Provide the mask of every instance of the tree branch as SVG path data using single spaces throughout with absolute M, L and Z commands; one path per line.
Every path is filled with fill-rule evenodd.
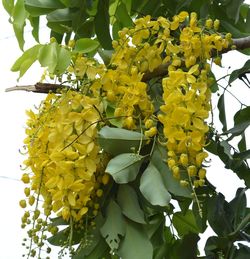
M 19 90 L 24 90 L 24 91 L 40 93 L 44 93 L 55 92 L 53 93 L 59 92 L 57 91 L 64 88 L 68 88 L 70 87 L 65 85 L 59 84 L 43 83 L 39 82 L 34 85 L 16 86 L 8 88 L 5 91 L 7 92 Z
M 41 83 L 39 82 L 34 85 L 21 86 L 17 86 L 5 89 L 6 93 L 7 92 L 19 90 L 24 90 L 29 92 L 46 93 L 52 92 L 56 92 L 61 89 L 69 87 L 69 86 L 59 84 Z M 146 82 L 153 78 L 163 76 L 167 74 L 167 69 L 170 64 L 171 63 L 167 63 L 162 65 L 161 65 L 151 72 L 147 71 L 149 72 L 144 73 L 142 80 L 144 82 Z M 237 39 L 233 39 L 232 45 L 236 45 L 236 50 L 243 50 L 247 48 L 250 48 L 250 36 L 245 37 Z M 231 45 L 228 49 L 224 49 L 222 53 L 226 53 L 232 50 Z

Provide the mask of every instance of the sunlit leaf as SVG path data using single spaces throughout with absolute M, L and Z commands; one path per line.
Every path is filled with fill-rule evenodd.
M 47 45 L 45 45 L 41 48 L 39 52 L 38 59 L 42 67 L 48 67 L 49 72 L 52 73 L 54 72 L 58 61 L 58 57 L 57 50 L 58 44 L 55 42 L 52 43 Z
M 160 173 L 154 165 L 151 162 L 143 173 L 140 180 L 140 190 L 144 196 L 152 205 L 167 206 L 171 200 L 171 196 L 163 183 L 163 180 Z
M 24 5 L 24 0 L 17 0 L 17 1 L 14 7 L 12 15 L 13 15 L 13 26 L 16 38 L 17 38 L 20 49 L 24 50 L 23 49 L 24 43 L 24 28 L 26 24 L 26 19 L 28 16 L 28 12 L 25 10 Z
M 151 159 L 151 163 L 156 167 L 161 174 L 163 181 L 164 185 L 165 185 L 167 190 L 174 195 L 189 198 L 191 198 L 191 190 L 189 187 L 185 187 L 185 188 L 180 185 L 179 181 L 174 178 L 172 173 L 169 169 L 165 161 L 163 161 L 167 158 L 167 153 L 165 148 L 159 145 L 155 145 L 154 151 Z
M 132 151 L 137 151 L 139 147 L 144 145 L 146 141 L 146 137 L 142 134 L 138 132 L 128 130 L 124 129 L 116 128 L 105 126 L 99 131 L 98 140 L 101 147 L 107 152 L 113 155 L 115 155 L 123 153 L 128 153 Z
M 131 153 L 125 153 L 117 156 L 110 160 L 106 168 L 105 172 L 110 174 L 113 178 L 116 183 L 127 183 L 134 180 L 139 172 L 140 167 L 142 162 L 143 156 L 137 154 Z
M 10 16 L 11 16 L 14 8 L 14 0 L 2 0 L 2 2 L 3 6 Z
M 26 72 L 33 63 L 37 60 L 39 51 L 39 50 L 44 46 L 39 44 L 25 51 L 22 55 L 22 56 L 18 58 L 14 64 L 11 69 L 11 71 L 15 72 L 19 71 L 19 78 L 21 78 Z
M 89 53 L 93 51 L 96 51 L 98 49 L 99 45 L 100 45 L 98 41 L 92 39 L 86 38 L 82 38 L 78 40 L 77 39 L 74 49 L 74 51 L 81 53 Z
M 34 38 L 38 43 L 39 41 L 39 31 L 40 19 L 39 17 L 35 17 L 29 16 L 29 20 L 31 25 L 33 29 L 32 30 L 32 34 Z

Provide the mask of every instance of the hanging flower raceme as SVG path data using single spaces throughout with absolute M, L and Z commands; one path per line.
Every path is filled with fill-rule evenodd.
M 170 56 L 169 60 L 171 64 L 168 68 L 168 76 L 162 80 L 164 105 L 161 106 L 162 113 L 157 116 L 164 127 L 163 133 L 167 140 L 168 160 L 168 166 L 172 171 L 175 178 L 180 179 L 180 183 L 184 186 L 193 185 L 196 187 L 204 185 L 205 181 L 206 170 L 203 167 L 203 162 L 209 156 L 203 149 L 206 144 L 206 135 L 209 129 L 208 124 L 204 121 L 208 118 L 210 109 L 210 100 L 211 96 L 209 75 L 210 71 L 210 66 L 206 63 L 213 53 L 220 51 L 224 48 L 228 48 L 230 41 L 230 37 L 224 38 L 216 33 L 206 34 L 202 32 L 203 27 L 198 24 L 196 13 L 191 13 L 188 24 L 183 27 L 179 27 L 179 37 L 175 39 L 174 43 L 167 44 L 166 53 Z M 176 30 L 178 29 L 175 25 Z
M 102 106 L 97 98 L 93 98 L 83 95 L 79 92 L 68 90 L 58 95 L 50 93 L 40 106 L 37 114 L 30 110 L 27 113 L 29 117 L 26 132 L 27 136 L 24 142 L 26 145 L 28 153 L 28 158 L 24 163 L 29 171 L 31 168 L 31 173 L 23 173 L 22 180 L 27 186 L 24 191 L 28 199 L 20 201 L 21 207 L 26 207 L 27 201 L 31 207 L 34 203 L 35 208 L 34 213 L 40 214 L 33 219 L 36 220 L 41 213 L 46 219 L 51 213 L 55 213 L 66 221 L 72 220 L 74 223 L 83 219 L 83 217 L 91 219 L 96 216 L 99 208 L 99 200 L 103 193 L 102 186 L 108 184 L 109 178 L 104 172 L 107 163 L 107 159 L 98 146 L 96 140 L 98 122 L 100 122 L 100 113 L 102 113 Z M 30 222 L 25 211 L 23 219 L 23 228 Z M 33 233 L 31 236 L 34 242 L 37 235 Z M 46 230 L 51 231 L 44 226 L 42 233 Z M 42 207 L 44 210 L 37 209 Z

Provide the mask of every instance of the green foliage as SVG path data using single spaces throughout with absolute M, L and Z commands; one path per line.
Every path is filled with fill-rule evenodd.
M 132 151 L 136 151 L 145 144 L 146 139 L 144 135 L 138 132 L 135 132 L 124 129 L 116 128 L 105 126 L 99 132 L 99 136 L 98 138 L 100 146 L 107 152 L 112 155 L 118 155 L 124 153 L 128 153 Z
M 39 51 L 42 47 L 43 46 L 39 44 L 32 47 L 24 52 L 21 57 L 18 58 L 14 64 L 11 69 L 14 73 L 15 72 L 19 71 L 19 78 L 21 78 L 30 67 L 37 59 Z
M 140 190 L 144 196 L 152 205 L 167 206 L 171 200 L 171 196 L 167 190 L 163 182 L 163 180 L 160 173 L 155 166 L 151 163 L 150 163 L 146 169 L 141 177 L 140 184 Z M 157 188 L 154 187 L 157 186 Z
M 111 251 L 114 251 L 118 249 L 120 241 L 120 237 L 118 236 L 124 236 L 126 232 L 125 224 L 124 219 L 122 215 L 120 207 L 119 207 L 115 201 L 111 200 L 107 208 L 106 215 L 106 220 L 104 224 L 101 228 L 100 231 L 102 235 L 106 240 L 107 243 L 110 247 Z
M 77 40 L 75 45 L 74 50 L 79 53 L 89 53 L 94 51 L 95 53 L 99 46 L 99 43 L 95 40 L 94 40 L 87 38 L 82 38 L 78 40 Z
M 190 210 L 189 210 L 184 214 L 181 212 L 177 212 L 173 214 L 173 223 L 178 232 L 179 236 L 184 236 L 189 233 L 195 233 L 197 234 L 201 232 L 200 228 L 197 225 L 193 212 Z
M 128 221 L 126 223 L 126 234 L 124 239 L 121 243 L 121 245 L 119 249 L 118 254 L 121 258 L 127 259 L 136 258 L 140 258 L 151 259 L 153 254 L 153 248 L 151 242 L 150 242 L 146 233 L 141 225 Z M 134 249 L 130 249 L 133 248 L 134 246 Z
M 38 60 L 40 63 L 42 67 L 47 67 L 49 72 L 50 73 L 59 75 L 65 71 L 69 65 L 71 60 L 71 56 L 70 52 L 66 49 L 60 46 L 55 42 L 50 43 L 50 44 L 42 46 L 38 54 Z
M 105 193 L 101 199 L 101 207 L 97 217 L 87 218 L 88 227 L 82 226 L 80 230 L 60 217 L 53 219 L 51 225 L 60 227 L 60 231 L 48 238 L 50 244 L 63 247 L 71 239 L 71 245 L 79 245 L 71 258 L 78 259 L 116 258 L 129 259 L 187 259 L 196 258 L 199 253 L 197 246 L 199 234 L 204 232 L 209 224 L 216 235 L 208 238 L 205 248 L 206 256 L 199 258 L 239 259 L 248 258 L 250 251 L 248 246 L 241 244 L 236 247 L 235 242 L 250 241 L 249 223 L 250 219 L 250 210 L 247 206 L 246 192 L 250 186 L 250 169 L 247 161 L 250 157 L 246 131 L 250 124 L 250 106 L 242 105 L 234 116 L 234 126 L 229 128 L 226 98 L 228 87 L 220 96 L 217 104 L 222 130 L 218 132 L 211 123 L 205 149 L 219 157 L 227 169 L 231 170 L 245 183 L 246 187 L 238 189 L 234 199 L 228 202 L 222 194 L 216 192 L 216 188 L 206 178 L 204 186 L 193 189 L 189 184 L 185 187 L 181 186 L 180 181 L 185 179 L 184 173 L 180 171 L 180 179 L 175 179 L 167 163 L 168 157 L 166 146 L 162 140 L 163 130 L 159 120 L 156 125 L 158 132 L 156 138 L 148 138 L 143 134 L 144 128 L 133 130 L 122 129 L 122 116 L 115 118 L 115 105 L 103 98 L 105 114 L 103 121 L 106 125 L 99 130 L 97 139 L 102 151 L 106 153 L 109 161 L 105 169 L 111 179 L 104 188 Z M 32 27 L 32 35 L 39 43 L 39 23 L 41 16 L 46 16 L 48 26 L 54 39 L 48 44 L 38 44 L 24 51 L 11 68 L 15 72 L 19 72 L 19 79 L 23 76 L 34 62 L 38 61 L 42 67 L 46 67 L 50 74 L 62 78 L 69 66 L 75 62 L 77 56 L 92 57 L 98 53 L 108 68 L 113 68 L 110 62 L 113 51 L 112 39 L 118 39 L 120 30 L 125 27 L 132 28 L 136 18 L 151 15 L 154 19 L 160 16 L 171 17 L 182 11 L 197 12 L 203 22 L 206 18 L 219 19 L 221 24 L 219 33 L 229 32 L 236 38 L 250 36 L 250 7 L 242 0 L 226 0 L 222 1 L 196 0 L 180 1 L 174 0 L 54 0 L 2 0 L 3 5 L 9 15 L 20 49 L 25 49 L 24 29 L 28 20 Z M 145 80 L 155 107 L 154 116 L 159 114 L 163 94 L 161 85 L 162 75 Z M 229 75 L 228 86 L 240 79 L 250 88 L 250 84 L 247 75 L 250 69 L 249 59 L 241 68 L 235 70 Z M 213 93 L 218 92 L 220 86 L 213 73 L 208 76 L 215 82 L 210 88 Z M 75 44 L 72 48 L 67 45 L 70 39 L 75 39 Z M 76 87 L 85 83 L 85 77 Z M 165 223 L 167 217 L 170 222 L 170 226 Z M 89 89 L 80 89 L 84 92 Z M 246 55 L 250 50 L 245 50 Z
M 144 213 L 140 206 L 137 194 L 134 190 L 133 188 L 128 185 L 120 185 L 117 197 L 118 204 L 120 205 L 122 212 L 126 217 L 133 221 L 138 223 L 145 224 Z
M 112 176 L 115 182 L 121 184 L 127 183 L 134 180 L 139 172 L 139 168 L 140 168 L 142 162 L 143 156 L 137 154 L 131 153 L 125 153 L 117 156 L 110 160 L 110 161 L 107 166 L 106 171 L 108 173 Z

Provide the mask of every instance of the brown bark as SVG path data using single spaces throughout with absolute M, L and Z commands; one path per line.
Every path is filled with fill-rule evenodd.
M 40 93 L 56 92 L 61 89 L 69 86 L 59 84 L 41 83 L 39 82 L 34 85 L 21 86 L 17 86 L 5 89 L 6 92 L 18 90 L 22 90 Z M 143 76 L 142 81 L 146 82 L 155 77 L 159 77 L 163 76 L 167 74 L 167 69 L 169 65 L 169 63 L 168 63 L 161 65 L 151 72 L 146 72 Z M 237 39 L 233 39 L 232 45 L 236 45 L 236 50 L 243 50 L 247 48 L 250 48 L 250 36 L 245 37 Z M 232 50 L 231 45 L 230 48 L 223 50 L 223 53 L 226 53 Z

